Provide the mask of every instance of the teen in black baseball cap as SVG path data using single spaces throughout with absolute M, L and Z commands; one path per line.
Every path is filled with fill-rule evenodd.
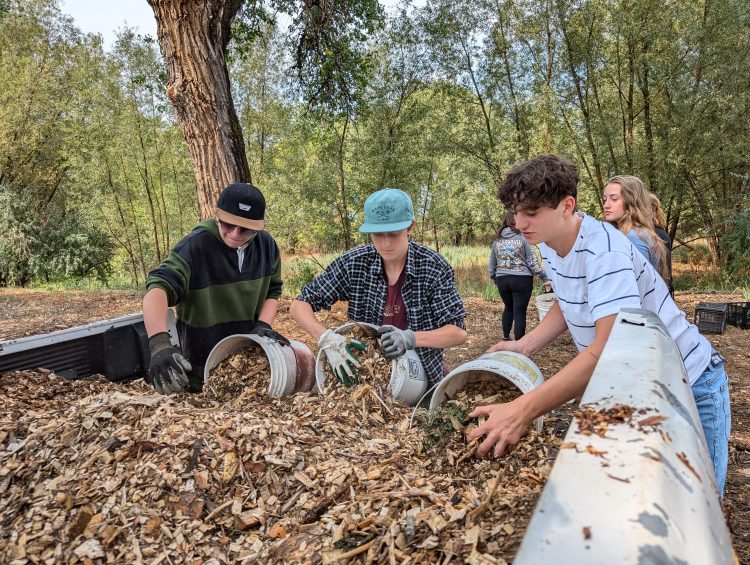
M 228 336 L 238 334 L 256 334 L 287 346 L 290 342 L 270 327 L 277 311 L 282 288 L 280 251 L 273 237 L 265 229 L 265 198 L 258 188 L 246 183 L 232 183 L 224 189 L 217 200 L 214 218 L 203 220 L 175 246 L 161 264 L 149 273 L 143 303 L 144 320 L 151 356 L 147 378 L 158 392 L 166 394 L 202 390 L 207 357 L 215 345 Z M 172 306 L 176 308 L 178 344 L 174 343 L 167 326 L 167 308 Z
M 220 195 L 216 207 L 216 216 L 218 220 L 226 225 L 232 225 L 258 231 L 263 230 L 265 225 L 264 217 L 266 204 L 264 197 L 260 190 L 251 184 L 243 183 L 235 183 L 227 186 Z

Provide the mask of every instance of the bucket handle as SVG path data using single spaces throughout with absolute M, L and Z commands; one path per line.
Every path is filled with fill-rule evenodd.
M 441 381 L 439 381 L 428 389 L 419 400 L 415 406 L 410 417 L 408 429 L 411 429 L 416 412 L 419 407 L 424 399 L 439 385 Z

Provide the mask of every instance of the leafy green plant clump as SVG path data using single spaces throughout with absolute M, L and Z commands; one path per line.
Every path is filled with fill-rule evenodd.
M 473 419 L 467 417 L 471 410 L 463 402 L 449 401 L 434 410 L 419 409 L 415 417 L 416 421 L 421 425 L 425 434 L 425 439 L 421 447 L 421 452 L 428 452 L 433 449 L 444 444 L 451 439 Z

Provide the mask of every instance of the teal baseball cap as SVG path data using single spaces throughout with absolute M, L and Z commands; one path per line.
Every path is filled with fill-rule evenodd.
M 412 201 L 409 195 L 401 190 L 392 188 L 384 188 L 370 195 L 364 203 L 364 222 L 359 228 L 360 233 L 375 233 L 400 231 L 411 226 L 414 220 L 414 213 Z

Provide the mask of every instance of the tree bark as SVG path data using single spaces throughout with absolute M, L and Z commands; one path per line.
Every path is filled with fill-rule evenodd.
M 346 187 L 345 166 L 345 146 L 350 117 L 347 111 L 340 135 L 334 120 L 333 124 L 333 128 L 337 136 L 337 164 L 338 168 L 337 181 L 340 201 L 338 206 L 342 232 L 345 248 L 349 249 L 353 247 L 348 207 L 348 199 Z
M 656 171 L 653 128 L 653 121 L 651 111 L 650 80 L 650 70 L 647 55 L 649 47 L 647 43 L 644 47 L 642 66 L 643 71 L 641 89 L 643 97 L 644 125 L 644 132 L 646 140 L 647 168 L 648 188 L 655 193 L 657 192 Z
M 138 268 L 133 249 L 133 244 L 131 240 L 127 221 L 120 202 L 115 184 L 113 179 L 112 172 L 106 152 L 102 149 L 102 156 L 105 166 L 107 178 L 107 184 L 112 192 L 121 224 L 123 228 L 124 239 L 119 238 L 112 226 L 112 222 L 104 218 L 103 224 L 108 230 L 110 234 L 126 251 L 129 258 L 132 270 L 133 281 L 136 287 L 140 287 Z
M 427 181 L 425 187 L 424 197 L 422 209 L 422 215 L 420 225 L 420 241 L 426 241 L 426 221 L 428 208 L 431 200 L 431 192 L 433 177 L 434 163 L 432 159 L 430 161 L 430 166 Z
M 230 36 L 230 24 L 245 0 L 148 0 L 157 21 L 157 36 L 168 72 L 167 94 L 176 111 L 195 170 L 200 216 L 206 218 L 212 216 L 217 197 L 224 187 L 233 182 L 252 182 L 240 124 L 235 111 L 231 93 L 225 55 Z
M 628 51 L 628 86 L 626 103 L 627 105 L 627 115 L 625 131 L 624 144 L 628 170 L 634 170 L 634 134 L 635 114 L 634 101 L 635 79 L 635 48 L 633 36 L 629 34 L 627 47 Z
M 554 91 L 552 87 L 552 80 L 554 76 L 555 68 L 555 42 L 551 19 L 551 6 L 548 2 L 545 8 L 544 26 L 546 54 L 545 79 L 545 91 L 544 96 L 547 113 L 545 120 L 545 152 L 550 153 L 554 152 L 555 147 L 554 140 Z
M 708 243 L 712 258 L 712 263 L 716 266 L 721 265 L 721 250 L 719 238 L 716 232 L 714 218 L 705 191 L 700 187 L 694 179 L 694 175 L 685 167 L 683 167 L 683 173 L 686 180 L 691 188 L 698 207 L 698 211 L 705 230 L 705 236 Z
M 496 186 L 499 187 L 502 182 L 503 178 L 498 167 L 493 160 L 494 149 L 496 144 L 491 121 L 492 103 L 491 99 L 486 99 L 481 89 L 475 72 L 473 66 L 472 54 L 466 40 L 463 35 L 459 35 L 459 39 L 466 64 L 466 69 L 468 72 L 471 80 L 475 95 L 482 112 L 488 144 L 483 161 L 492 176 Z
M 526 125 L 525 108 L 516 91 L 512 70 L 513 66 L 508 55 L 509 46 L 513 42 L 509 38 L 503 18 L 504 17 L 502 6 L 496 1 L 497 17 L 497 26 L 500 36 L 500 41 L 495 40 L 495 47 L 500 53 L 502 57 L 504 76 L 508 86 L 510 102 L 516 134 L 516 146 L 520 149 L 521 157 L 524 161 L 529 158 L 531 143 Z

